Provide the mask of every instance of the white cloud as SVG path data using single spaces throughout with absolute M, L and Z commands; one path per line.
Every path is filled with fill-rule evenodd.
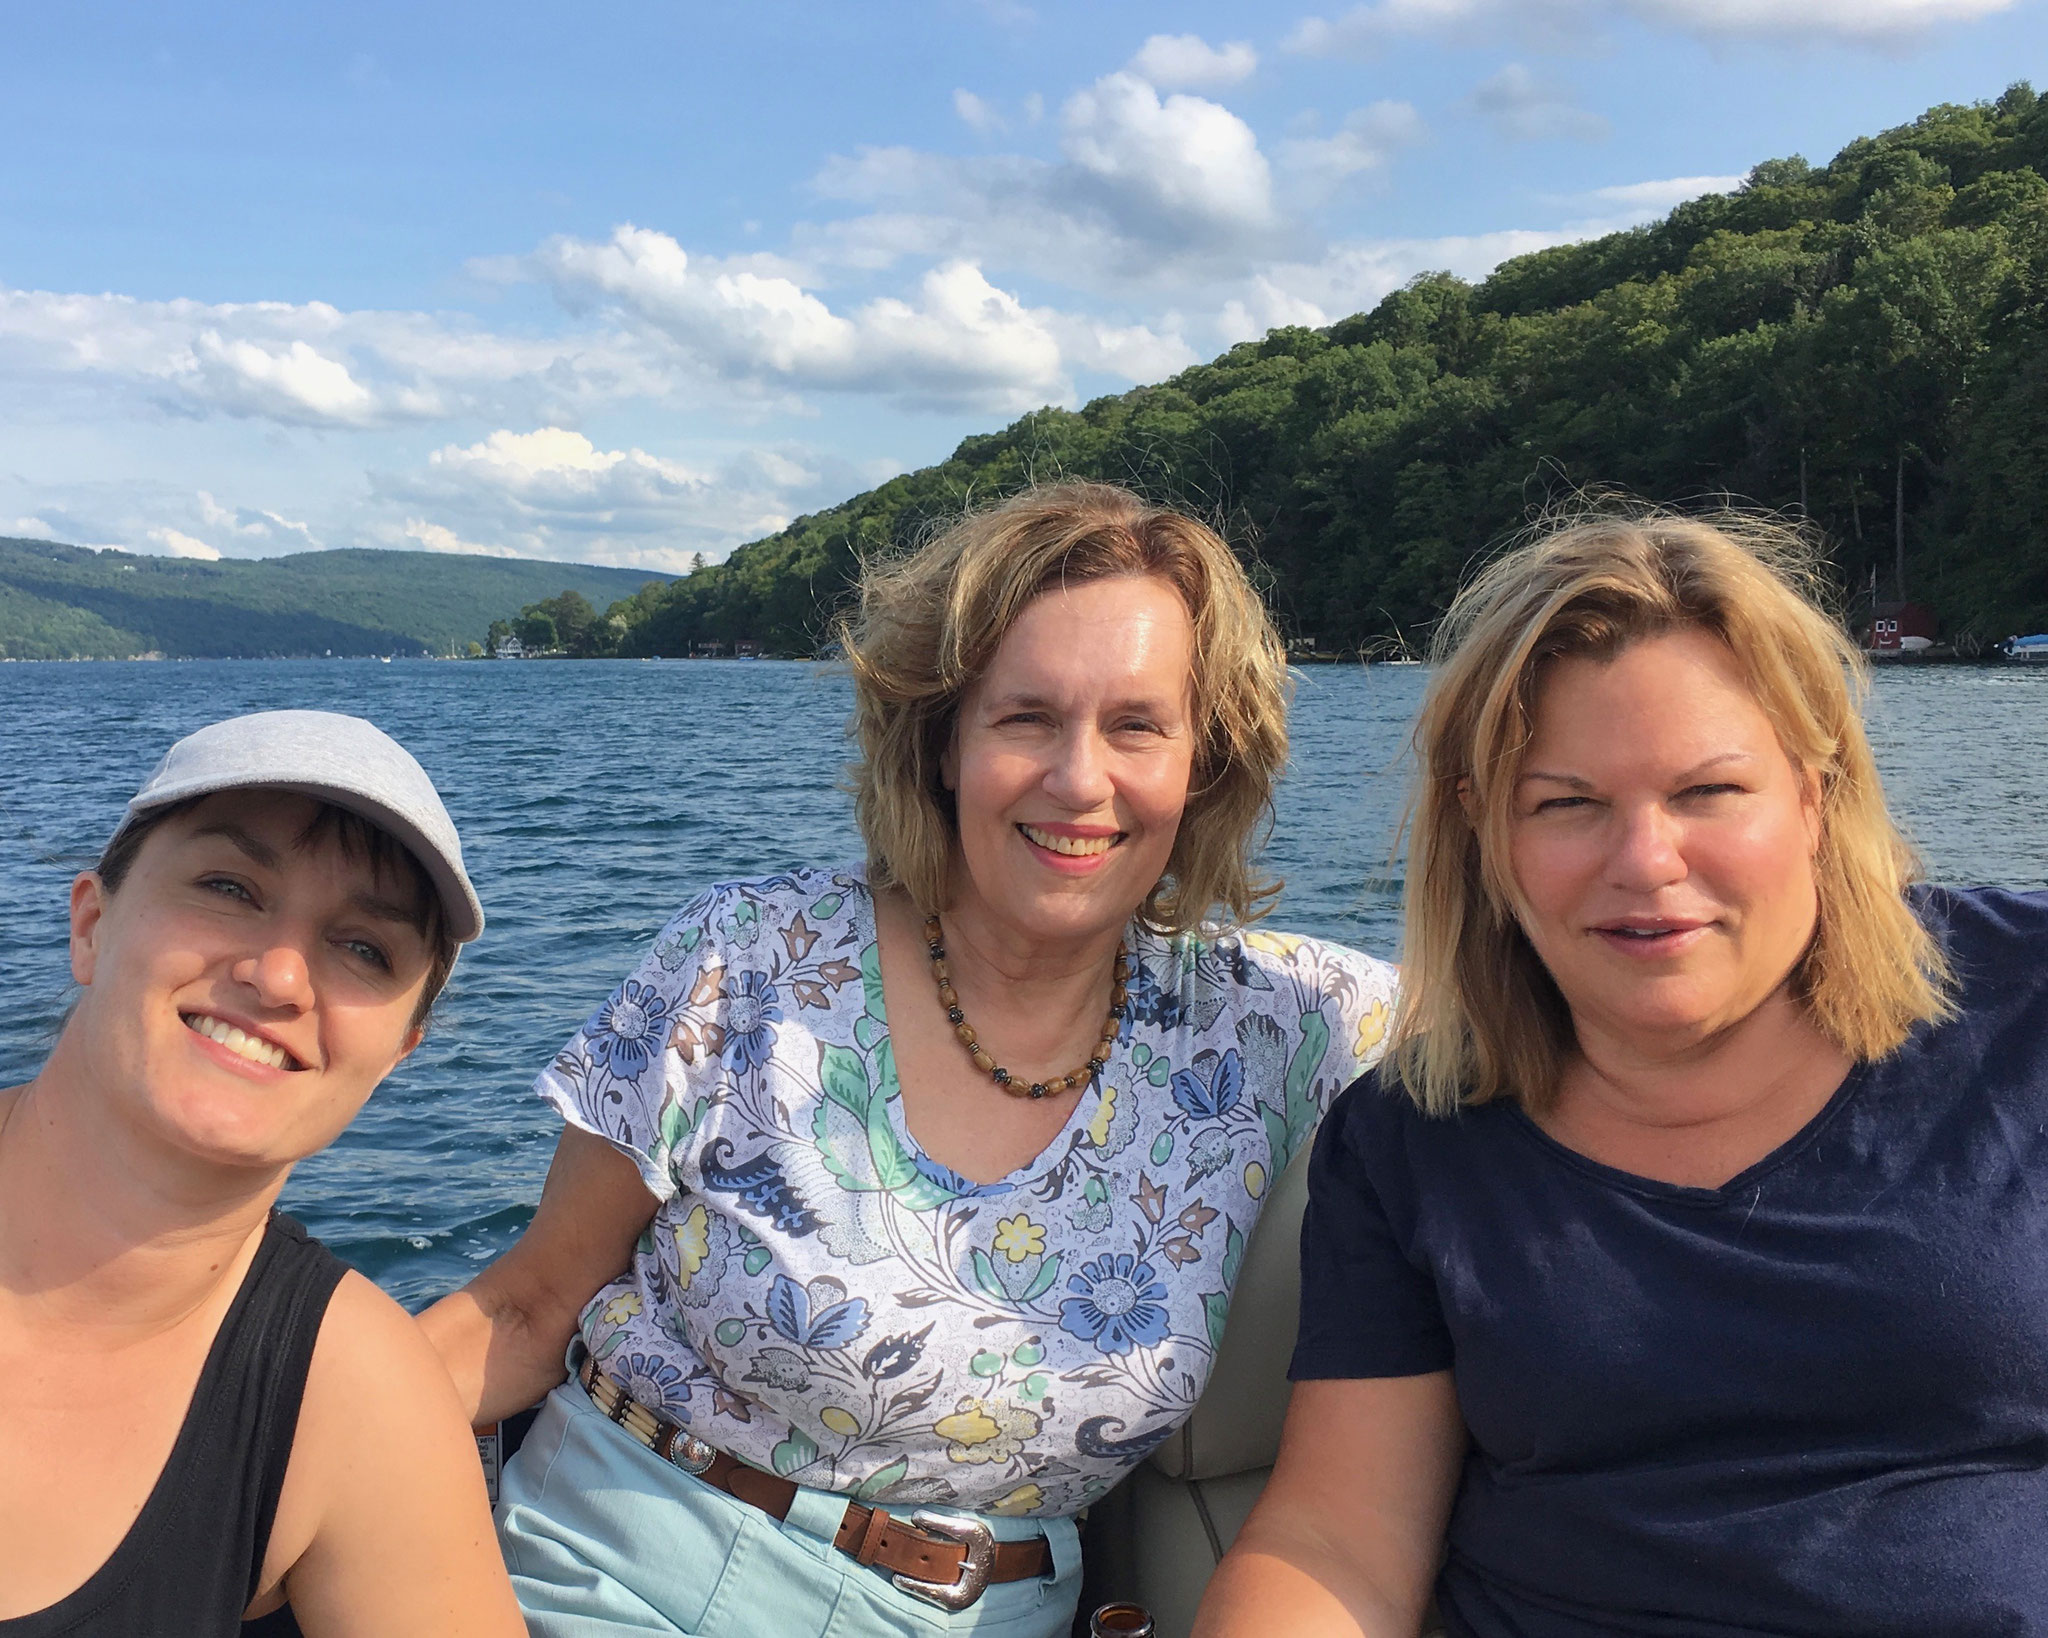
M 40 518 L 32 516 L 24 516 L 16 519 L 12 526 L 12 532 L 16 538 L 39 539 L 54 539 L 57 532 L 50 524 Z
M 956 88 L 953 94 L 953 106 L 958 117 L 973 130 L 985 134 L 999 132 L 1005 129 L 1005 122 L 996 108 L 985 99 L 968 90 Z
M 210 561 L 266 557 L 323 547 L 311 525 L 268 510 L 223 501 L 213 489 L 191 489 L 182 470 L 175 479 L 144 476 L 132 464 L 83 479 L 45 471 L 31 481 L 18 472 L 0 475 L 0 486 L 37 499 L 34 515 L 19 522 L 36 524 L 39 536 L 101 550 L 135 551 Z M 275 468 L 276 444 L 259 453 L 260 482 L 317 490 L 328 486 L 298 470 L 282 476 Z M 225 442 L 247 446 L 246 432 L 226 432 Z M 246 481 L 247 473 L 235 473 L 229 481 Z M 178 428 L 171 436 L 182 439 L 189 428 Z
M 638 339 L 603 333 L 544 338 L 493 334 L 462 315 L 340 310 L 324 302 L 214 304 L 0 288 L 0 379 L 14 389 L 0 400 L 35 405 L 38 421 L 60 412 L 103 423 L 110 405 L 134 414 L 253 418 L 293 427 L 360 431 L 463 414 L 495 416 L 514 408 L 562 414 L 573 408 L 635 396 L 661 398 L 678 384 Z
M 254 522 L 245 525 L 239 519 L 236 511 L 221 505 L 209 491 L 201 490 L 197 492 L 201 517 L 210 525 L 219 528 L 224 527 L 236 533 L 268 533 Z
M 600 451 L 581 432 L 546 426 L 528 433 L 497 430 L 483 441 L 466 447 L 449 445 L 430 453 L 429 465 L 459 478 L 470 486 L 494 489 L 533 509 L 588 513 L 607 523 L 621 510 L 660 505 L 702 489 L 704 475 L 636 448 L 624 451 Z
M 1326 192 L 1357 175 L 1382 168 L 1396 149 L 1421 141 L 1426 133 L 1421 117 L 1411 103 L 1395 101 L 1381 101 L 1350 113 L 1337 131 L 1327 136 L 1292 137 L 1282 142 L 1277 154 L 1283 168 L 1305 179 L 1314 188 Z
M 636 449 L 630 453 L 600 451 L 581 433 L 556 427 L 547 427 L 523 434 L 500 429 L 480 443 L 464 448 L 451 445 L 432 453 L 432 462 L 493 472 L 515 480 L 543 474 L 600 474 L 631 460 L 656 466 L 665 465 Z
M 1468 100 L 1469 106 L 1488 121 L 1497 135 L 1512 141 L 1561 140 L 1598 141 L 1607 138 L 1610 128 L 1608 120 L 1577 105 L 1566 89 L 1536 75 L 1522 63 L 1510 63 L 1475 87 Z
M 990 390 L 1020 408 L 1026 399 L 1064 396 L 1069 390 L 1059 346 L 1044 313 L 1027 309 L 1013 294 L 994 288 L 972 262 L 950 262 L 923 275 L 918 303 L 879 297 L 858 311 L 863 340 L 851 369 L 856 377 L 904 378 L 912 394 L 941 399 L 960 391 Z
M 1185 229 L 1173 232 L 1134 208 L 1113 209 L 1088 197 L 1092 179 L 1073 175 L 1078 166 L 1056 166 L 1005 155 L 962 160 L 905 149 L 887 149 L 835 160 L 817 180 L 821 193 L 880 208 L 816 231 L 799 242 L 822 263 L 871 271 L 919 256 L 970 256 L 1095 292 L 1144 315 L 1139 324 L 1048 312 L 1044 319 L 1069 365 L 1138 381 L 1157 380 L 1199 360 L 1212 347 L 1211 334 L 1231 341 L 1278 323 L 1324 323 L 1329 317 L 1261 278 L 1302 236 L 1269 198 L 1260 201 L 1276 224 L 1267 233 L 1211 234 L 1208 254 L 1199 253 Z M 1318 191 L 1382 163 L 1390 146 L 1421 134 L 1419 121 L 1405 105 L 1385 104 L 1354 114 L 1337 135 L 1279 151 L 1292 194 Z
M 922 310 L 897 298 L 879 298 L 854 317 L 842 316 L 788 274 L 764 272 L 691 255 L 669 235 L 627 224 L 602 243 L 561 238 L 550 241 L 535 260 L 558 291 L 595 293 L 666 334 L 723 376 L 776 378 L 798 387 L 922 394 L 937 391 L 1013 393 L 1018 387 L 1041 390 L 1059 381 L 1058 352 L 1012 296 L 995 291 L 971 265 L 953 263 L 925 275 Z
M 222 553 L 212 546 L 174 528 L 160 527 L 148 530 L 148 538 L 162 548 L 164 554 L 174 557 L 210 561 L 221 560 Z
M 217 330 L 204 329 L 195 337 L 193 351 L 200 374 L 207 379 L 213 400 L 229 412 L 313 425 L 366 425 L 382 417 L 376 396 L 355 380 L 346 364 L 321 352 L 300 338 L 275 349 L 250 340 L 225 337 Z
M 1155 34 L 1147 39 L 1127 66 L 1130 72 L 1162 89 L 1170 90 L 1227 86 L 1239 83 L 1256 71 L 1259 55 L 1247 41 L 1233 41 L 1214 48 L 1198 35 Z
M 951 255 L 1033 273 L 1134 305 L 1143 323 L 1118 327 L 1068 314 L 1045 315 L 1067 365 L 1157 380 L 1212 350 L 1283 324 L 1322 325 L 1369 307 L 1419 272 L 1444 267 L 1476 281 L 1505 258 L 1642 221 L 1660 198 L 1670 203 L 1713 185 L 1713 179 L 1633 184 L 1614 194 L 1551 200 L 1582 218 L 1559 226 L 1437 239 L 1352 242 L 1318 247 L 1283 205 L 1261 155 L 1254 188 L 1220 213 L 1216 199 L 1230 190 L 1188 178 L 1232 174 L 1221 154 L 1235 159 L 1241 176 L 1258 149 L 1248 130 L 1234 142 L 1182 142 L 1160 160 L 1164 142 L 1130 139 L 1113 148 L 1101 132 L 1148 134 L 1148 120 L 1173 106 L 1129 74 L 1111 76 L 1071 103 L 1066 165 L 1001 154 L 963 160 L 906 149 L 867 150 L 832 162 L 817 180 L 821 194 L 872 208 L 798 241 L 822 265 L 877 270 L 909 258 Z M 1334 132 L 1299 134 L 1280 143 L 1272 161 L 1290 202 L 1300 204 L 1384 168 L 1393 153 L 1427 134 L 1413 106 L 1391 100 L 1351 112 Z M 1163 222 L 1169 209 L 1199 190 L 1212 217 L 1206 231 Z M 1188 97 L 1203 118 L 1236 119 L 1212 103 Z M 1112 198 L 1100 186 L 1109 174 L 1128 186 L 1125 196 Z M 1256 218 L 1268 224 L 1262 233 L 1243 225 Z
M 862 149 L 852 156 L 832 156 L 812 181 L 822 198 L 873 208 L 848 218 L 797 230 L 794 242 L 816 260 L 837 269 L 873 274 L 903 261 L 973 260 L 979 264 L 1040 271 L 1066 285 L 1087 284 L 1097 269 L 1140 254 L 1116 228 L 1099 202 L 1077 200 L 1061 166 L 1015 155 L 986 155 L 963 159 L 901 147 Z M 1145 256 L 1155 260 L 1159 252 L 1146 246 Z
M 1421 272 L 1443 270 L 1476 283 L 1506 259 L 1584 236 L 1574 231 L 1505 230 L 1486 234 L 1420 239 L 1395 239 L 1337 244 L 1315 261 L 1275 262 L 1247 281 L 1244 291 L 1225 304 L 1217 320 L 1217 331 L 1226 344 L 1253 338 L 1280 323 L 1320 327 L 1368 309 Z
M 1644 181 L 1595 189 L 1584 197 L 1602 204 L 1618 206 L 1634 220 L 1646 220 L 1661 216 L 1680 203 L 1706 194 L 1730 192 L 1741 186 L 1745 179 L 1742 175 L 1706 175 Z
M 1161 232 L 1199 242 L 1228 241 L 1271 230 L 1276 224 L 1270 169 L 1249 126 L 1218 103 L 1181 93 L 1162 100 L 1153 86 L 1131 74 L 1118 71 L 1071 98 L 1063 111 L 1063 151 L 1070 162 L 1113 207 L 1120 223 L 1148 237 Z
M 1170 315 L 1163 333 L 1145 325 L 1121 325 L 1070 315 L 1060 315 L 1050 322 L 1067 358 L 1076 366 L 1136 382 L 1156 382 L 1200 361 L 1200 356 L 1181 335 L 1177 316 Z
M 1027 307 L 1015 294 L 993 286 L 973 260 L 955 256 L 927 270 L 905 296 L 878 296 L 844 313 L 836 312 L 789 268 L 767 269 L 693 256 L 668 235 L 627 224 L 605 241 L 553 239 L 532 259 L 535 267 L 569 303 L 603 301 L 619 316 L 657 331 L 705 367 L 730 380 L 799 390 L 875 393 L 911 406 L 944 405 L 1008 412 L 1064 399 L 1073 391 L 1062 340 L 1090 332 L 1053 309 Z M 1094 352 L 1098 357 L 1137 356 L 1160 339 L 1129 329 Z M 893 150 L 863 157 L 883 169 L 916 158 Z M 914 250 L 934 249 L 911 232 Z
M 408 517 L 402 527 L 402 537 L 424 550 L 459 555 L 510 557 L 521 555 L 508 546 L 485 544 L 464 540 L 451 528 L 416 517 Z
M 185 413 L 259 416 L 301 425 L 364 425 L 388 412 L 334 353 L 345 317 L 326 303 L 205 304 L 189 301 L 150 302 L 112 295 L 92 296 L 0 289 L 0 367 L 15 376 L 84 377 L 126 382 Z
M 209 527 L 226 530 L 253 542 L 268 543 L 274 548 L 280 545 L 287 550 L 320 549 L 320 544 L 307 522 L 287 519 L 278 513 L 258 508 L 230 507 L 221 504 L 210 491 L 200 490 L 197 494 L 200 517 Z
M 1214 330 L 1225 347 L 1264 336 L 1271 329 L 1287 326 L 1321 328 L 1332 322 L 1334 316 L 1318 303 L 1283 287 L 1271 277 L 1262 274 L 1251 280 L 1245 293 L 1226 300 L 1214 323 Z
M 738 544 L 775 532 L 800 512 L 820 509 L 894 474 L 896 462 L 857 467 L 829 456 L 785 446 L 731 450 L 715 463 L 688 462 L 636 448 L 609 451 L 573 429 L 548 426 L 524 432 L 503 428 L 472 444 L 449 444 L 432 452 L 422 467 L 373 475 L 375 500 L 403 523 L 387 527 L 386 539 L 436 550 L 592 562 L 684 573 L 697 552 L 716 562 Z
M 1011 153 L 956 157 L 904 147 L 869 147 L 827 159 L 811 183 L 820 198 L 869 208 L 829 222 L 798 226 L 791 243 L 820 267 L 874 274 L 903 261 L 962 261 L 1034 275 L 1068 288 L 1117 293 L 1178 282 L 1187 272 L 1203 276 L 1291 246 L 1305 231 L 1276 198 L 1272 168 L 1248 124 L 1214 101 L 1180 92 L 1166 96 L 1132 72 L 1119 71 L 1072 96 L 1062 108 L 1060 162 Z M 1413 121 L 1405 105 L 1386 104 L 1361 114 L 1334 145 L 1321 169 L 1360 169 L 1375 162 L 1379 148 L 1408 134 L 1387 124 L 1390 115 Z
M 1316 56 L 1367 55 L 1402 37 L 1449 36 L 1466 43 L 1482 43 L 1505 29 L 1553 45 L 1584 44 L 1585 29 L 1602 21 L 1624 18 L 1709 38 L 1801 38 L 1888 45 L 1943 25 L 1962 24 L 2011 9 L 2017 0 L 1723 0 L 1369 0 L 1331 18 L 1315 14 L 1301 19 L 1282 41 L 1284 50 Z
M 876 394 L 902 406 L 1004 414 L 1072 397 L 1076 369 L 1113 373 L 1185 354 L 1185 342 L 1119 316 L 1081 317 L 1026 302 L 983 272 L 992 251 L 1015 267 L 1158 262 L 1161 253 L 1114 226 L 1108 201 L 1156 220 L 1180 213 L 1182 234 L 1266 219 L 1265 171 L 1249 133 L 1216 105 L 1178 96 L 1164 105 L 1143 82 L 1129 81 L 1137 123 L 1122 103 L 1078 124 L 1074 140 L 1095 169 L 997 156 L 975 164 L 883 149 L 839 165 L 846 191 L 917 198 L 925 209 L 877 212 L 820 241 L 837 264 L 879 272 L 908 257 L 924 264 L 911 279 L 856 301 L 832 299 L 816 269 L 777 255 L 693 256 L 669 235 L 625 224 L 604 240 L 554 239 L 529 256 L 476 264 L 470 271 L 496 284 L 538 280 L 551 289 L 569 321 L 561 335 L 499 334 L 462 315 L 342 310 L 322 302 L 213 304 L 0 289 L 0 421 L 102 425 L 124 420 L 249 418 L 288 428 L 370 434 L 425 421 L 572 424 L 605 407 L 633 402 L 809 412 L 805 394 Z M 230 533 L 288 548 L 318 544 L 309 525 L 245 507 Z M 1251 161 L 1252 190 L 1231 187 L 1232 129 L 1243 133 L 1234 158 Z M 1163 159 L 1145 143 L 1171 142 L 1176 131 L 1189 138 L 1188 152 Z M 1198 199 L 1205 180 L 1221 190 L 1220 203 Z M 1053 197 L 1095 190 L 1064 209 Z

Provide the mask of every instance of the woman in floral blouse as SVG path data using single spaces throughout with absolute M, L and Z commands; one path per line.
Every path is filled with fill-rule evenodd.
M 1207 528 L 1110 487 L 1070 485 L 1019 495 L 868 577 L 844 642 L 856 688 L 856 805 L 867 861 L 721 885 L 692 900 L 539 1080 L 567 1124 L 535 1221 L 516 1249 L 424 1319 L 480 1421 L 549 1397 L 505 1479 L 500 1524 L 509 1565 L 535 1634 L 690 1633 L 787 1638 L 965 1631 L 1037 1638 L 1067 1631 L 1079 1585 L 1074 1517 L 1175 1429 L 1202 1391 L 1261 1199 L 1336 1092 L 1378 1055 L 1394 971 L 1340 946 L 1245 928 L 1275 888 L 1259 879 L 1252 849 L 1285 755 L 1285 661 L 1263 610 L 1228 548 Z

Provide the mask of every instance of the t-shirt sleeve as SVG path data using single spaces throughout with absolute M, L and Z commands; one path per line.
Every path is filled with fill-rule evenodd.
M 1381 1057 L 1398 992 L 1399 968 L 1346 946 L 1318 938 L 1255 929 L 1244 937 L 1239 981 L 1253 1010 L 1284 1016 L 1289 1036 L 1283 1050 L 1284 1066 L 1267 1065 L 1272 1084 L 1255 1088 L 1257 1095 L 1279 1107 L 1284 1099 L 1291 1134 L 1287 1152 L 1274 1157 L 1281 1168 L 1341 1091 Z M 1297 1007 L 1301 1014 L 1300 1036 L 1292 1036 Z M 1276 1004 L 1284 995 L 1297 1005 Z
M 1398 994 L 1399 970 L 1396 966 L 1340 944 L 1324 943 L 1326 1012 L 1335 1012 L 1337 1021 L 1326 1065 L 1331 1077 L 1325 1084 L 1324 1104 L 1378 1062 L 1383 1053 Z
M 1393 1152 L 1398 1141 L 1395 1123 L 1365 1118 L 1373 1112 L 1367 1101 L 1389 1097 L 1372 1074 L 1347 1089 L 1321 1127 L 1308 1166 L 1309 1201 L 1301 1230 L 1301 1327 L 1288 1375 L 1292 1381 L 1416 1375 L 1450 1368 L 1454 1351 L 1433 1280 L 1405 1255 L 1365 1161 L 1369 1142 Z
M 666 1115 L 677 1099 L 671 1033 L 703 975 L 723 965 L 718 949 L 721 891 L 715 888 L 688 904 L 663 930 L 641 962 L 571 1038 L 536 1080 L 535 1089 L 567 1123 L 607 1140 L 634 1161 L 646 1186 L 660 1202 L 667 1202 L 679 1191 L 670 1168 L 670 1144 L 677 1135 Z

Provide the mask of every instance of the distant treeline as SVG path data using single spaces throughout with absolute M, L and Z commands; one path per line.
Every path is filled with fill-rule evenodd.
M 151 652 L 176 658 L 459 653 L 486 622 L 564 584 L 607 603 L 651 581 L 642 571 L 504 558 L 359 549 L 311 552 L 260 560 L 194 561 L 89 549 L 41 541 L 0 539 L 0 659 L 126 658 Z
M 960 446 L 953 456 L 737 550 L 729 561 L 617 602 L 585 627 L 586 652 L 683 655 L 699 644 L 753 639 L 780 653 L 810 653 L 821 643 L 863 556 L 896 549 L 936 521 L 1034 480 L 1075 475 L 1119 481 L 1213 517 L 1254 555 L 1287 632 L 1336 652 L 1424 630 L 1476 556 L 1545 506 L 1582 487 L 1610 487 L 1680 505 L 1732 501 L 1809 515 L 1827 534 L 1847 600 L 1877 578 L 1882 598 L 1897 595 L 1900 540 L 1906 591 L 1939 611 L 1948 632 L 1990 639 L 2048 624 L 2048 102 L 2022 83 L 1991 104 L 1937 107 L 1907 127 L 1853 143 L 1822 169 L 1795 158 L 1759 164 L 1739 190 L 1686 202 L 1658 224 L 1511 260 L 1480 285 L 1433 273 L 1325 330 L 1281 329 L 1163 382 L 1067 411 L 1048 408 Z
M 558 654 L 574 658 L 616 656 L 629 627 L 623 603 L 614 603 L 612 613 L 601 617 L 590 600 L 574 589 L 567 589 L 554 596 L 526 604 L 515 617 L 489 623 L 482 647 L 487 655 L 495 655 L 506 638 L 516 638 L 524 655 Z

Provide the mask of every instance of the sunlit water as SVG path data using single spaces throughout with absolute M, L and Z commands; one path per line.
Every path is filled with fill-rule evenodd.
M 367 715 L 412 749 L 435 777 L 459 826 L 490 927 L 461 960 L 428 1039 L 331 1150 L 298 1169 L 284 1203 L 342 1255 L 414 1307 L 457 1284 L 513 1240 L 532 1212 L 557 1125 L 528 1089 L 535 1071 L 624 973 L 683 899 L 714 880 L 858 856 L 848 800 L 839 787 L 848 686 L 825 668 L 779 662 L 453 664 L 320 661 L 4 665 L 0 679 L 0 1086 L 32 1075 L 69 998 L 64 909 L 69 877 L 92 861 L 128 797 L 175 737 L 233 713 L 295 705 Z M 1879 675 L 1871 723 L 1890 792 L 1940 881 L 2048 887 L 2047 671 L 1918 668 Z M 1268 856 L 1287 884 L 1272 925 L 1338 938 L 1385 956 L 1397 953 L 1399 873 L 1389 864 L 1405 773 L 1400 757 L 1425 674 L 1413 666 L 1300 672 L 1290 768 Z

